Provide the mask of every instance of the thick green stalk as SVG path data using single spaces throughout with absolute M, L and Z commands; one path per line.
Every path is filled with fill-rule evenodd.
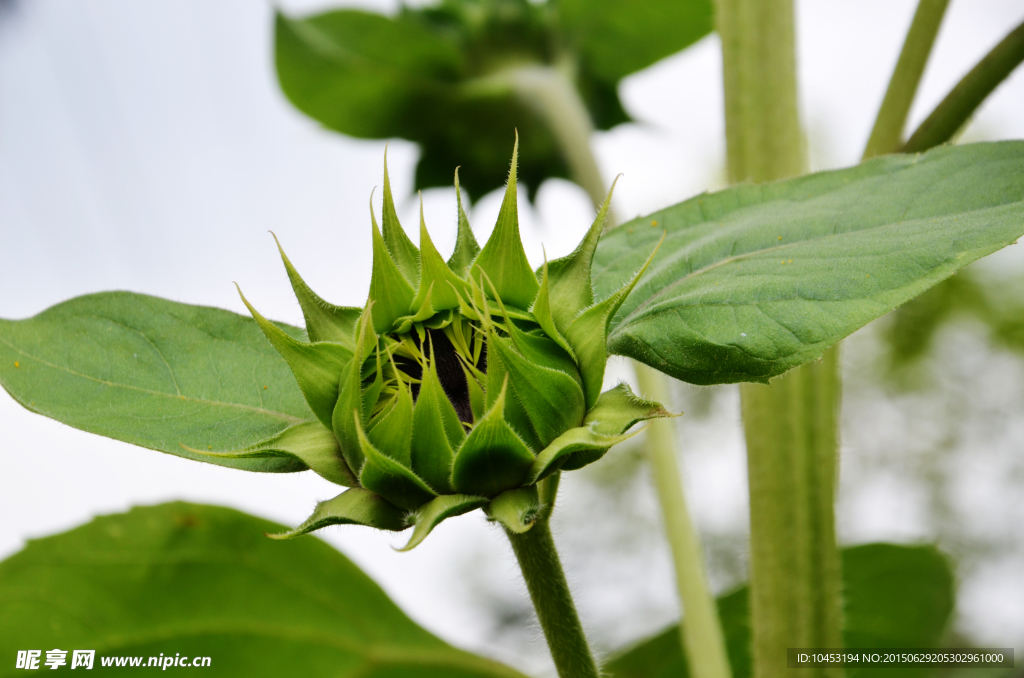
M 904 126 L 921 78 L 947 7 L 950 0 L 920 0 L 873 128 L 864 152 L 864 159 L 893 152 L 901 145 Z
M 674 563 L 681 602 L 687 619 L 680 639 L 686 649 L 690 671 L 694 678 L 730 678 L 730 671 L 716 606 L 707 602 L 713 600 L 704 575 L 702 555 L 682 491 L 681 477 L 674 452 L 677 448 L 673 426 L 655 421 L 648 437 L 648 446 Z M 520 96 L 531 103 L 548 123 L 570 164 L 576 181 L 586 188 L 596 208 L 602 204 L 606 191 L 589 142 L 594 129 L 584 104 L 564 69 L 537 66 L 523 66 L 498 72 L 487 81 L 490 87 L 511 85 Z M 643 366 L 635 362 L 639 379 L 649 393 L 668 392 L 668 377 L 652 370 L 642 375 Z M 615 224 L 614 214 L 609 213 L 607 229 Z
M 840 647 L 842 642 L 841 573 L 834 529 L 834 501 L 840 383 L 836 349 L 831 349 L 821 362 L 802 366 L 770 385 L 742 384 L 741 389 L 742 411 L 747 445 L 751 524 L 751 608 L 755 673 L 756 678 L 782 678 L 786 673 L 786 647 Z M 806 165 L 797 102 L 795 35 L 792 0 L 717 0 L 717 19 L 723 54 L 728 169 L 731 181 L 768 181 L 802 173 Z M 808 677 L 841 675 L 841 669 L 808 669 Z
M 663 514 L 666 532 L 672 550 L 677 584 L 684 607 L 684 622 L 681 626 L 683 644 L 685 648 L 691 675 L 695 678 L 730 678 L 731 670 L 715 601 L 707 584 L 699 538 L 688 511 L 676 451 L 674 421 L 670 419 L 653 420 L 646 431 L 646 449 Z M 647 398 L 668 405 L 670 398 L 668 377 L 640 363 L 635 363 L 637 377 L 642 394 Z
M 520 534 L 505 530 L 521 569 L 560 678 L 597 678 L 599 673 L 576 610 L 554 543 L 547 520 L 539 520 L 527 532 Z
M 768 386 L 743 385 L 742 406 L 747 441 L 751 528 L 751 607 L 754 635 L 755 675 L 764 678 L 786 675 L 786 649 L 790 647 L 829 648 L 842 647 L 841 576 L 834 526 L 834 508 L 837 455 L 837 426 L 840 391 L 837 348 L 830 349 L 820 361 L 793 370 Z M 807 669 L 817 676 L 841 676 L 842 669 Z
M 913 134 L 901 150 L 903 152 L 921 152 L 950 140 L 988 96 L 1024 59 L 1024 22 L 1012 31 L 959 82 Z

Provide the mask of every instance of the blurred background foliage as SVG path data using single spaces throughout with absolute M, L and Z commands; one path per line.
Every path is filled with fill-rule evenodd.
M 555 69 L 576 86 L 596 129 L 606 130 L 630 120 L 620 101 L 617 85 L 625 77 L 687 47 L 713 30 L 712 0 L 665 1 L 567 0 L 534 3 L 527 0 L 444 0 L 437 4 L 418 7 L 403 6 L 394 17 L 344 8 L 297 19 L 278 13 L 275 31 L 275 64 L 283 92 L 299 109 L 331 129 L 360 138 L 399 137 L 420 143 L 421 153 L 415 176 L 415 189 L 452 185 L 453 168 L 461 165 L 460 182 L 474 198 L 504 185 L 507 175 L 509 131 L 518 128 L 520 144 L 519 180 L 528 185 L 531 200 L 544 179 L 570 176 L 570 171 L 540 102 L 520 94 L 501 77 L 506 71 L 532 66 Z

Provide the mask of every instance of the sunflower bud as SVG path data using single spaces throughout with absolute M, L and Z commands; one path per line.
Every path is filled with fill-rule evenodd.
M 599 459 L 610 447 L 634 434 L 627 432 L 636 422 L 670 415 L 658 404 L 636 398 L 624 383 L 602 394 L 609 322 L 644 270 L 613 296 L 596 302 L 589 274 L 608 208 L 608 199 L 575 252 L 532 270 L 520 239 L 516 201 L 517 142 L 504 200 L 493 232 L 482 250 L 474 239 L 459 196 L 457 171 L 458 235 L 454 253 L 446 262 L 432 243 L 420 212 L 420 248 L 411 243 L 398 221 L 385 165 L 382 227 L 372 213 L 373 269 L 368 302 L 363 309 L 336 307 L 322 300 L 306 285 L 281 250 L 282 259 L 304 314 L 309 342 L 300 341 L 265 319 L 245 301 L 264 333 L 289 364 L 317 422 L 302 424 L 289 451 L 327 479 L 353 488 L 319 505 L 305 524 L 277 537 L 293 537 L 332 524 L 361 524 L 394 531 L 415 527 L 406 549 L 416 546 L 441 520 L 479 508 L 514 532 L 525 532 L 541 512 L 536 484 L 559 470 L 574 470 Z

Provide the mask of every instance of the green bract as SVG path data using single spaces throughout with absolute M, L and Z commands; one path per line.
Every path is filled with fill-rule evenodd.
M 257 456 L 269 450 L 290 452 L 326 479 L 352 488 L 318 506 L 305 524 L 276 537 L 293 537 L 333 524 L 353 523 L 397 531 L 416 526 L 406 549 L 417 545 L 441 520 L 479 508 L 516 533 L 529 529 L 541 508 L 536 484 L 557 471 L 576 469 L 599 459 L 611 446 L 631 436 L 628 429 L 640 421 L 669 415 L 659 404 L 639 399 L 623 384 L 602 393 L 609 322 L 647 265 L 616 293 L 595 304 L 589 271 L 608 208 L 607 200 L 577 250 L 534 271 L 529 264 L 520 239 L 516 201 L 516 145 L 504 200 L 493 233 L 482 249 L 477 245 L 459 199 L 458 240 L 452 257 L 446 262 L 432 243 L 421 214 L 419 250 L 409 240 L 398 221 L 385 168 L 382 229 L 372 214 L 373 268 L 368 301 L 364 309 L 336 307 L 322 300 L 304 283 L 282 250 L 282 258 L 305 318 L 309 342 L 300 341 L 264 318 L 242 297 L 263 332 L 288 363 L 316 420 L 296 425 L 260 445 L 216 456 Z

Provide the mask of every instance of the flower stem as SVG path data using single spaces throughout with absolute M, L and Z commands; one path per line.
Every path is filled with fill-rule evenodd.
M 893 152 L 901 145 L 903 129 L 921 78 L 947 7 L 950 0 L 920 0 L 863 155 L 864 159 Z
M 599 674 L 571 595 L 551 533 L 548 520 L 538 520 L 531 529 L 521 534 L 506 531 L 522 572 L 560 678 L 597 678 Z
M 691 675 L 695 678 L 730 678 L 731 672 L 716 605 L 706 581 L 700 542 L 687 508 L 680 470 L 676 455 L 676 444 L 673 419 L 653 420 L 646 431 L 646 450 L 663 514 L 666 532 L 672 551 L 678 589 L 683 603 L 684 621 L 681 625 L 682 641 L 685 648 Z M 668 377 L 655 370 L 639 363 L 635 363 L 637 378 L 644 397 L 667 405 L 670 397 Z

